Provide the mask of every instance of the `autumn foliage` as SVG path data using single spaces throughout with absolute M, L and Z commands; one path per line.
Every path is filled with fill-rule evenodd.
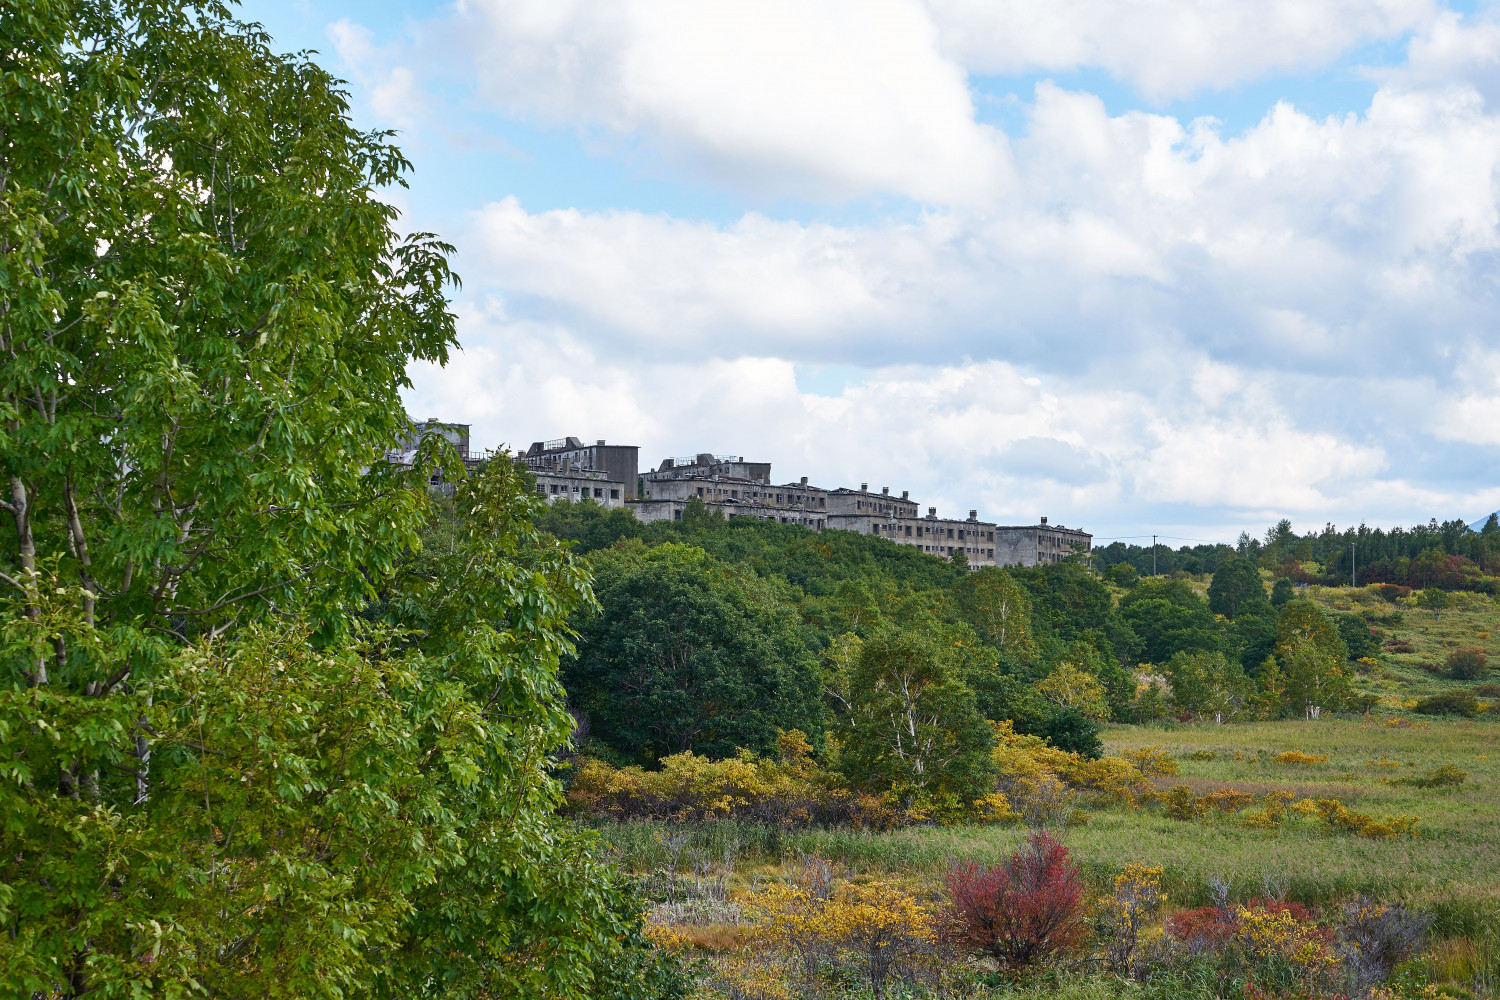
M 1003 864 L 991 868 L 972 863 L 957 865 L 949 872 L 950 914 L 957 938 L 1012 968 L 1033 964 L 1055 953 L 1078 947 L 1084 941 L 1083 890 L 1078 870 L 1067 849 L 1045 833 L 1035 833 Z

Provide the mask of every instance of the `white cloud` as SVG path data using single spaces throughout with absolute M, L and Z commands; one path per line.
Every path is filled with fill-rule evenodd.
M 1193 376 L 1181 379 L 1165 368 L 1159 382 L 1113 387 L 1085 378 L 1033 380 L 1008 362 L 899 366 L 869 371 L 864 382 L 832 397 L 798 392 L 792 363 L 744 354 L 693 361 L 658 361 L 601 356 L 566 326 L 514 320 L 498 309 L 461 305 L 464 352 L 446 369 L 417 370 L 411 412 L 472 422 L 477 446 L 519 445 L 564 434 L 640 444 L 643 467 L 675 454 L 728 450 L 771 462 L 778 482 L 806 475 L 819 484 L 889 486 L 947 514 L 975 508 L 1000 522 L 1030 521 L 1041 514 L 1108 533 L 1146 522 L 1168 531 L 1186 507 L 1223 529 L 1260 526 L 1272 513 L 1301 523 L 1397 517 L 1406 510 L 1462 511 L 1491 501 L 1496 490 L 1435 490 L 1406 481 L 1380 446 L 1355 444 L 1326 429 L 1301 427 L 1277 400 L 1286 394 L 1273 377 L 1231 372 L 1198 357 L 1185 367 Z M 1422 395 L 1421 386 L 1409 382 L 1400 388 Z
M 422 117 L 426 102 L 413 72 L 408 66 L 392 64 L 396 51 L 376 46 L 372 31 L 346 17 L 328 25 L 326 30 L 338 56 L 355 82 L 360 84 L 367 90 L 370 109 L 383 124 L 410 128 Z
M 752 191 L 839 200 L 873 191 L 892 192 L 939 204 L 982 204 L 1005 182 L 1005 135 L 976 121 L 964 70 L 938 53 L 935 27 L 917 0 L 862 0 L 858 3 L 807 3 L 796 0 L 729 2 L 638 0 L 602 4 L 573 0 L 469 0 L 462 4 L 450 36 L 473 47 L 481 92 L 513 113 L 534 114 L 554 121 L 601 126 L 622 135 L 640 133 L 658 142 L 669 155 Z
M 1184 97 L 1203 89 L 1222 89 L 1275 72 L 1299 71 L 1323 65 L 1362 42 L 1397 38 L 1431 23 L 1435 13 L 1433 0 L 1197 0 L 1048 0 L 928 0 L 940 31 L 942 49 L 973 72 L 1001 74 L 1100 67 L 1155 100 Z

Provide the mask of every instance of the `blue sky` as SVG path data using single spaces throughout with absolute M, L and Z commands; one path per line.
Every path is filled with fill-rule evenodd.
M 1287 516 L 1299 527 L 1473 517 L 1500 506 L 1500 337 L 1495 331 L 1500 212 L 1500 29 L 1489 6 L 1413 0 L 1258 0 L 1254 2 L 865 0 L 858 3 L 470 0 L 460 4 L 253 0 L 240 8 L 287 50 L 310 48 L 350 85 L 357 122 L 395 130 L 416 167 L 408 190 L 392 193 L 407 227 L 440 232 L 458 247 L 462 355 L 445 370 L 414 369 L 413 412 L 473 423 L 476 443 L 493 447 L 570 434 L 641 444 L 644 462 L 708 449 L 770 460 L 777 476 L 905 488 L 922 502 L 1017 524 L 1044 515 L 1109 536 L 1231 537 Z

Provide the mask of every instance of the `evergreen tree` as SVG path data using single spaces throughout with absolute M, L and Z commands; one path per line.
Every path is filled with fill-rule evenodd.
M 1248 560 L 1237 558 L 1230 558 L 1220 562 L 1214 573 L 1208 592 L 1209 606 L 1213 613 L 1234 619 L 1247 604 L 1265 599 L 1265 592 L 1260 579 L 1259 568 Z

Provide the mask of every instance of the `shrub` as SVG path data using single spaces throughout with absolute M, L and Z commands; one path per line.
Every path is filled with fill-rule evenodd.
M 844 883 L 838 886 L 834 896 L 824 908 L 823 922 L 829 936 L 864 961 L 875 1000 L 883 1000 L 885 983 L 894 965 L 915 955 L 935 940 L 935 928 L 931 916 L 910 896 L 889 884 L 877 882 L 863 885 Z
M 1360 995 L 1371 986 L 1390 977 L 1395 966 L 1410 956 L 1423 941 L 1433 919 L 1430 915 L 1412 912 L 1399 904 L 1380 903 L 1366 896 L 1360 896 L 1344 904 L 1338 933 L 1354 995 Z
M 1424 776 L 1398 779 L 1391 783 L 1396 784 L 1401 784 L 1427 788 L 1454 787 L 1462 785 L 1467 779 L 1469 773 L 1450 763 L 1429 771 Z
M 1385 600 L 1393 604 L 1410 593 L 1411 588 L 1389 583 L 1381 583 L 1369 588 Z
M 1491 682 L 1487 682 L 1475 686 L 1472 690 L 1474 694 L 1478 697 L 1493 699 L 1500 698 L 1500 683 Z
M 1176 776 L 1179 772 L 1178 765 L 1167 753 L 1162 745 L 1153 745 L 1126 752 L 1121 756 L 1132 765 L 1143 775 L 1149 777 Z
M 1336 799 L 1307 799 L 1295 804 L 1299 811 L 1314 814 L 1331 829 L 1352 833 L 1372 839 L 1382 839 L 1405 835 L 1415 836 L 1419 817 L 1399 814 L 1380 821 L 1369 815 L 1350 810 Z
M 1163 810 L 1168 817 L 1184 821 L 1192 821 L 1201 817 L 1205 811 L 1203 806 L 1186 785 L 1176 785 L 1169 789 L 1162 798 Z
M 1446 658 L 1445 667 L 1447 675 L 1452 679 L 1470 681 L 1483 679 L 1488 673 L 1487 658 L 1485 652 L 1475 649 L 1465 648 L 1451 651 Z
M 1113 894 L 1100 900 L 1101 915 L 1106 937 L 1106 962 L 1117 972 L 1130 976 L 1139 942 L 1140 931 L 1147 917 L 1166 901 L 1159 882 L 1164 868 L 1131 863 L 1113 881 Z
M 1034 833 L 1003 865 L 986 868 L 973 863 L 957 865 L 949 872 L 950 917 L 958 939 L 1011 968 L 1031 965 L 1055 953 L 1075 948 L 1084 940 L 1085 930 L 1082 920 L 1082 888 L 1079 873 L 1066 848 L 1044 833 Z
M 1462 690 L 1447 692 L 1419 699 L 1413 708 L 1416 712 L 1429 715 L 1454 715 L 1470 718 L 1478 716 L 1478 701 L 1472 691 Z
M 1208 749 L 1199 749 L 1193 751 L 1187 755 L 1188 758 L 1197 761 L 1209 761 L 1216 760 L 1218 756 L 1216 751 Z
M 1276 754 L 1273 759 L 1280 763 L 1298 765 L 1308 765 L 1328 762 L 1328 755 L 1312 754 L 1294 750 Z
M 1062 708 L 1049 715 L 1037 732 L 1057 749 L 1094 759 L 1101 757 L 1103 753 L 1103 744 L 1099 734 L 1099 725 L 1077 708 Z
M 1410 654 L 1414 652 L 1414 649 L 1409 642 L 1402 640 L 1390 640 L 1385 643 L 1384 647 L 1387 652 L 1395 654 Z

